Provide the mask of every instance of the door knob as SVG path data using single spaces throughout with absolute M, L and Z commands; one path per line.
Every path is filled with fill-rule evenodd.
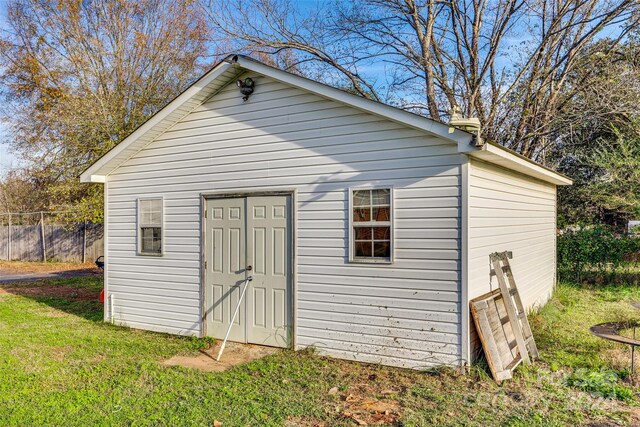
M 246 271 L 252 271 L 252 266 L 250 265 L 246 267 Z

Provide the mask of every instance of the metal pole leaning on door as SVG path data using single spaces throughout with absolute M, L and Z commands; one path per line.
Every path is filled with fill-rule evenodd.
M 230 324 L 224 339 L 217 356 L 216 361 L 219 361 L 225 348 L 226 344 L 232 328 L 233 327 L 233 323 L 239 311 L 241 303 L 243 299 L 247 289 L 248 285 L 252 280 L 252 276 L 248 276 L 244 281 L 244 287 L 242 291 L 232 317 L 230 320 Z

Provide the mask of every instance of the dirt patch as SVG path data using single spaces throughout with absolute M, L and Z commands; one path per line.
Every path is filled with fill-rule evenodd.
M 38 286 L 30 286 L 6 284 L 1 286 L 0 287 L 0 295 L 9 294 L 24 296 L 31 298 L 36 297 L 61 298 L 71 301 L 98 301 L 100 292 L 94 290 L 61 286 L 52 286 L 48 285 Z
M 47 273 L 60 272 L 74 270 L 79 270 L 94 269 L 97 267 L 92 263 L 59 263 L 37 262 L 11 261 L 0 261 L 0 275 L 5 274 L 9 275 L 20 274 Z
M 105 356 L 101 354 L 96 354 L 98 355 L 91 356 L 87 359 L 86 359 L 88 362 L 97 363 L 102 361 L 106 359 L 106 357 Z
M 164 366 L 179 366 L 197 369 L 206 372 L 218 372 L 225 371 L 233 367 L 253 361 L 281 351 L 277 348 L 247 344 L 228 342 L 224 352 L 219 363 L 216 359 L 221 341 L 217 341 L 215 345 L 211 349 L 205 350 L 201 350 L 197 356 L 175 356 L 163 362 Z
M 636 251 L 638 252 L 635 252 L 624 255 L 624 259 L 625 261 L 634 262 L 640 262 L 640 251 Z
M 59 362 L 62 362 L 65 358 L 69 352 L 73 351 L 73 346 L 69 345 L 65 345 L 67 346 L 54 346 L 49 348 L 51 358 Z
M 371 382 L 354 384 L 349 386 L 344 392 L 340 392 L 337 387 L 330 389 L 327 394 L 337 396 L 338 404 L 331 404 L 331 410 L 336 412 L 343 417 L 350 419 L 358 425 L 387 425 L 396 423 L 402 418 L 403 408 L 399 402 L 390 397 L 402 392 L 399 388 L 384 388 L 384 384 L 376 384 L 375 379 Z
M 325 410 L 328 414 L 341 417 L 357 425 L 400 425 L 405 415 L 405 404 L 417 400 L 423 403 L 433 401 L 433 397 L 443 396 L 450 392 L 447 387 L 455 381 L 459 381 L 463 375 L 451 369 L 428 371 L 421 373 L 422 378 L 416 378 L 416 371 L 363 364 L 359 366 L 349 362 L 334 361 L 327 365 L 325 375 L 335 376 L 336 382 L 333 387 L 326 391 L 327 396 Z M 468 386 L 473 388 L 473 382 L 469 382 Z M 433 405 L 440 405 L 434 401 Z

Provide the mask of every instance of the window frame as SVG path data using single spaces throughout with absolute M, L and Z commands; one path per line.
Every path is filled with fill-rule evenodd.
M 394 187 L 389 185 L 376 185 L 374 186 L 361 186 L 348 188 L 348 246 L 349 262 L 359 264 L 393 264 L 395 260 L 395 217 L 394 213 L 395 207 Z M 353 212 L 354 208 L 353 201 L 353 192 L 361 190 L 389 190 L 390 204 L 390 217 L 388 222 L 390 229 L 390 254 L 389 258 L 364 257 L 355 257 L 355 247 L 354 224 Z M 374 224 L 374 222 L 369 223 Z M 375 227 L 375 225 L 370 226 Z
M 136 205 L 136 225 L 137 245 L 136 252 L 138 256 L 159 257 L 164 256 L 165 227 L 164 226 L 164 196 L 154 196 L 152 197 L 143 197 L 137 198 Z M 144 252 L 142 249 L 142 237 L 141 206 L 141 202 L 146 201 L 152 201 L 155 200 L 160 200 L 160 253 L 150 252 Z

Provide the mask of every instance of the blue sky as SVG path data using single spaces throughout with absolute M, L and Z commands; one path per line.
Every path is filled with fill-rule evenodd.
M 12 167 L 18 166 L 18 160 L 13 154 L 11 149 L 7 144 L 9 137 L 9 132 L 6 125 L 0 122 L 0 178 Z M 374 66 L 370 65 L 366 71 L 369 73 L 380 74 L 380 80 L 384 80 L 384 77 L 387 72 L 385 63 Z M 6 30 L 6 4 L 7 0 L 0 0 L 0 31 Z M 303 10 L 323 0 L 299 0 L 298 6 Z M 524 40 L 520 38 L 511 36 L 505 42 L 509 45 L 516 45 Z M 616 30 L 616 27 L 605 32 L 599 37 L 606 37 Z M 500 66 L 509 59 L 500 57 L 497 61 Z
M 5 144 L 0 142 L 0 176 L 4 175 L 15 160 L 11 152 L 9 147 Z M 0 140 L 6 140 L 6 132 L 0 124 Z
M 15 159 L 11 152 L 10 148 L 6 144 L 1 141 L 6 141 L 6 131 L 3 125 L 0 124 L 0 177 L 4 175 L 15 161 Z

